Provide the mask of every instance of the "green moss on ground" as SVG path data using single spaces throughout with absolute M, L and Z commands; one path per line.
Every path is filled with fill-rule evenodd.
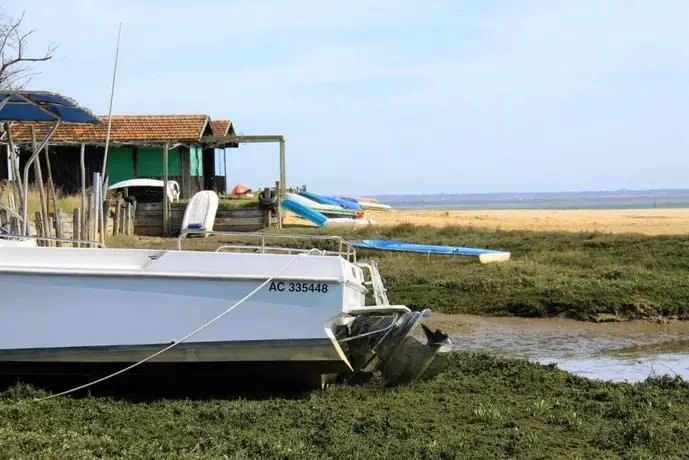
M 450 369 L 435 380 L 397 388 L 337 386 L 297 397 L 231 398 L 220 400 L 174 400 L 133 403 L 126 400 L 102 397 L 58 398 L 35 404 L 29 400 L 44 393 L 18 386 L 0 394 L 0 458 L 58 459 L 123 458 L 131 459 L 302 458 L 381 458 L 430 459 L 442 458 L 635 459 L 683 458 L 689 450 L 689 383 L 675 377 L 654 378 L 638 384 L 608 383 L 588 380 L 551 367 L 479 354 L 458 353 L 452 356 Z

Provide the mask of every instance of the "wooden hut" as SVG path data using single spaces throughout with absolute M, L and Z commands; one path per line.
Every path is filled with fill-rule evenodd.
M 112 117 L 106 172 L 109 184 L 133 178 L 163 179 L 163 149 L 166 142 L 170 144 L 168 171 L 170 180 L 175 180 L 180 184 L 181 197 L 190 197 L 199 190 L 224 191 L 224 176 L 222 181 L 218 180 L 216 148 L 204 148 L 201 139 L 205 136 L 217 135 L 207 114 L 190 115 L 116 115 Z M 63 125 L 59 127 L 49 143 L 49 149 L 55 184 L 65 194 L 77 193 L 80 187 L 80 147 L 84 144 L 87 187 L 94 171 L 101 171 L 109 119 L 102 115 L 100 125 Z M 31 143 L 30 126 L 34 127 L 36 138 L 42 139 L 50 127 L 45 123 L 13 123 L 14 142 L 21 147 Z M 227 125 L 217 125 L 225 134 L 234 132 L 231 122 Z M 225 148 L 233 148 L 239 145 L 229 145 Z

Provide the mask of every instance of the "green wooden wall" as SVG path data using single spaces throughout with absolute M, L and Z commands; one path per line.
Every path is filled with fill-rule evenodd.
M 202 147 L 195 147 L 191 146 L 190 149 L 190 176 L 203 176 L 203 162 Z
M 109 149 L 108 155 L 107 168 L 110 184 L 125 180 L 134 178 L 136 173 L 136 177 L 163 177 L 163 148 L 138 148 L 136 157 L 137 163 L 135 169 L 134 164 L 134 149 L 130 147 L 118 147 Z M 168 156 L 168 172 L 169 176 L 181 176 L 181 157 L 179 148 L 169 149 Z M 199 174 L 197 175 L 202 175 L 202 165 L 198 168 Z M 192 176 L 195 172 L 193 160 L 192 161 Z M 199 158 L 201 149 L 191 148 L 199 151 Z
M 109 148 L 107 162 L 107 173 L 109 177 L 109 184 L 113 184 L 125 180 L 133 178 L 134 173 L 133 152 L 133 148 L 124 147 L 119 148 Z
M 163 170 L 163 149 L 159 148 L 139 148 L 137 156 L 137 177 L 161 177 L 164 175 Z M 181 176 L 181 165 L 179 148 L 168 150 L 168 175 L 173 176 Z

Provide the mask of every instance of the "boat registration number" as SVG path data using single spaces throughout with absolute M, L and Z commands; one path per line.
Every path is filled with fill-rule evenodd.
M 314 283 L 276 282 L 274 281 L 270 283 L 269 291 L 287 292 L 308 293 L 321 293 L 323 294 L 328 292 L 328 285 L 324 283 Z

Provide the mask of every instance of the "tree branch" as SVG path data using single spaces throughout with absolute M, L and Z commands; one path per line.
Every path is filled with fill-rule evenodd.
M 0 88 L 8 87 L 12 87 L 22 79 L 29 81 L 31 76 L 36 74 L 31 72 L 31 66 L 26 63 L 44 62 L 50 60 L 53 56 L 54 51 L 57 49 L 57 45 L 51 44 L 42 56 L 27 56 L 25 53 L 28 39 L 34 31 L 22 32 L 21 27 L 24 17 L 24 12 L 17 20 L 4 25 L 0 22 Z

